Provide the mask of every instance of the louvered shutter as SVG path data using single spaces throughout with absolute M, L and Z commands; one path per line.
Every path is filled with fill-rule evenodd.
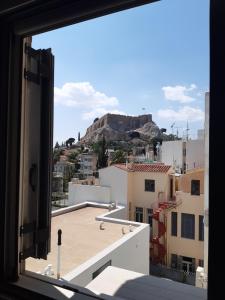
M 29 257 L 46 259 L 47 255 L 50 250 L 51 208 L 51 185 L 52 163 L 53 108 L 54 57 L 51 53 L 51 49 L 43 50 L 34 50 L 29 44 L 25 43 L 24 48 L 22 99 L 21 140 L 21 184 L 22 188 L 21 193 L 20 233 L 20 262 Z

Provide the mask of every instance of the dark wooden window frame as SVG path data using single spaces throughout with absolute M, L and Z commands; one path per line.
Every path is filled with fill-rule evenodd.
M 1 138 L 0 157 L 0 217 L 1 221 L 0 232 L 0 277 L 1 289 L 12 291 L 11 286 L 5 283 L 18 280 L 18 215 L 19 167 L 20 131 L 19 127 L 20 121 L 20 105 L 22 53 L 22 38 L 27 36 L 58 28 L 133 7 L 152 2 L 141 0 L 100 1 L 88 0 L 77 1 L 73 0 L 67 1 L 48 0 L 44 1 L 1 1 L 0 8 L 0 88 L 1 93 L 0 110 L 0 134 Z M 225 153 L 225 144 L 221 139 L 221 133 L 225 127 L 225 123 L 220 121 L 224 119 L 225 111 L 225 90 L 224 86 L 225 70 L 225 43 L 223 42 L 225 34 L 225 2 L 221 0 L 210 0 L 210 104 L 209 179 L 209 192 L 209 241 L 208 282 L 208 299 L 214 299 L 214 290 L 223 295 L 223 285 L 218 284 L 218 280 L 215 275 L 221 267 L 221 258 L 224 250 L 220 246 L 221 241 L 220 220 L 223 220 L 223 211 L 220 206 L 220 200 L 224 195 L 224 189 L 218 178 L 223 178 L 223 172 L 225 164 L 218 152 Z

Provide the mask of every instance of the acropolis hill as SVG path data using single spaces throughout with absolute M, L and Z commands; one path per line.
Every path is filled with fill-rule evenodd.
M 158 127 L 152 120 L 152 115 L 148 114 L 137 116 L 129 116 L 114 114 L 110 114 L 108 113 L 100 118 L 95 120 L 93 124 L 87 128 L 86 135 L 80 140 L 87 143 L 99 141 L 104 135 L 106 141 L 127 141 L 131 140 L 132 135 L 137 137 L 141 139 L 148 139 L 158 135 L 159 131 Z

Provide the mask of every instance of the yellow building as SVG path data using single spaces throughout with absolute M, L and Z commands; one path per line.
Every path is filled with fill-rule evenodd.
M 191 272 L 195 272 L 197 266 L 203 266 L 204 262 L 204 225 L 203 221 L 204 211 L 204 169 L 193 169 L 178 177 L 173 176 L 175 182 L 177 180 L 177 191 L 175 191 L 177 206 L 174 208 L 167 209 L 165 214 L 166 220 L 166 263 L 169 267 L 181 269 Z
M 195 272 L 197 266 L 203 266 L 204 252 L 204 227 L 203 223 L 204 207 L 204 169 L 194 169 L 189 171 L 185 174 L 176 174 L 171 166 L 158 163 L 144 164 L 130 163 L 132 164 L 117 164 L 100 170 L 100 185 L 110 187 L 111 201 L 126 207 L 127 217 L 130 221 L 142 222 L 150 224 L 150 257 L 151 261 L 171 267 Z

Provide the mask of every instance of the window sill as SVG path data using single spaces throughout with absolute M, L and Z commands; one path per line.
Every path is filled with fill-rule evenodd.
M 48 299 L 67 300 L 65 299 L 86 300 L 94 300 L 105 299 L 103 300 L 118 299 L 113 297 L 105 295 L 100 297 L 89 290 L 82 287 L 77 286 L 68 282 L 64 280 L 59 280 L 28 271 L 26 271 L 25 274 L 21 275 L 18 281 L 12 284 L 12 291 L 14 286 L 22 289 L 18 296 L 22 299 L 30 299 L 28 298 L 23 298 L 24 296 L 23 291 L 26 290 L 32 295 L 32 299 L 42 299 L 42 297 Z

